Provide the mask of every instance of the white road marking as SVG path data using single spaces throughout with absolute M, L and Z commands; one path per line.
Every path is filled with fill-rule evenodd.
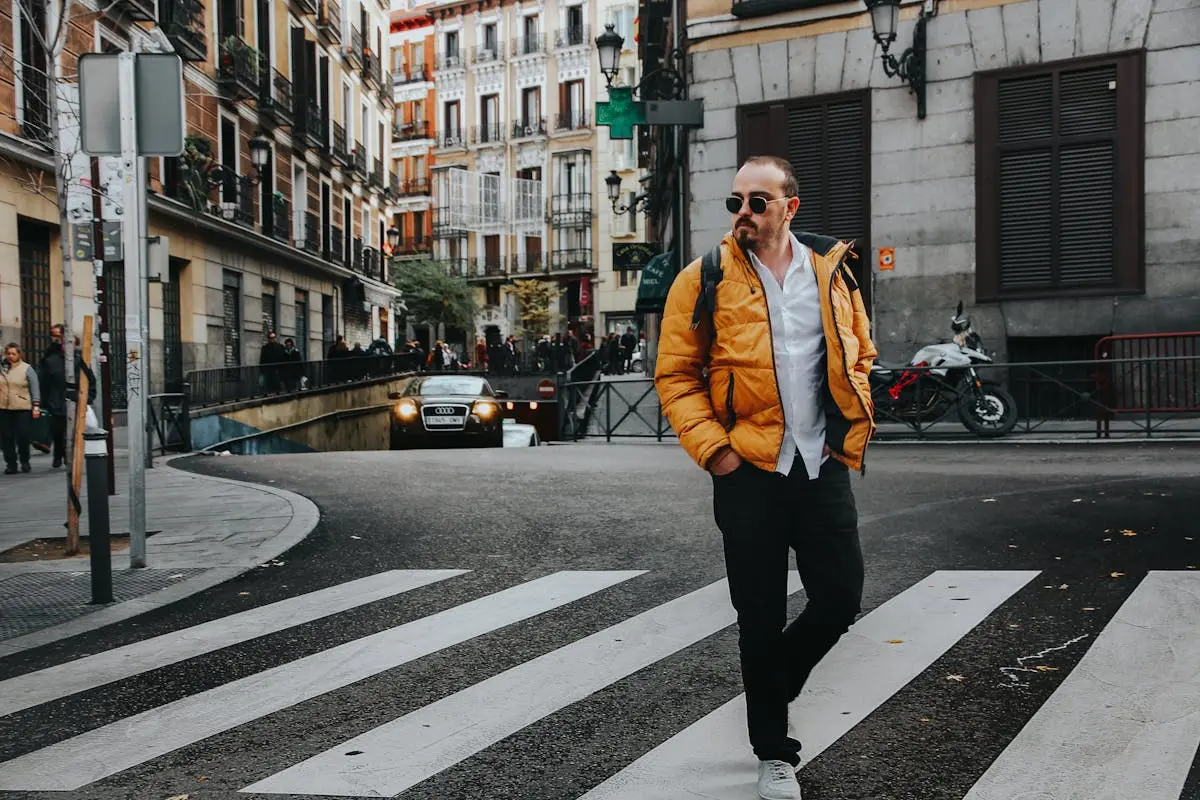
M 858 620 L 814 670 L 800 697 L 791 705 L 791 716 L 805 761 L 813 759 L 911 681 L 1036 575 L 1036 571 L 937 571 Z M 745 697 L 738 696 L 663 743 L 585 794 L 581 800 L 677 800 L 682 797 L 701 797 L 707 800 L 744 800 L 753 794 L 757 765 L 746 737 Z
M 358 579 L 241 612 L 125 646 L 26 674 L 0 682 L 0 717 L 41 704 L 293 627 L 462 574 L 469 570 L 393 570 Z
M 241 790 L 250 793 L 391 797 L 545 717 L 736 622 L 736 615 L 730 603 L 727 581 L 723 579 L 511 669 L 365 733 Z M 793 572 L 788 592 L 800 590 L 799 578 Z
M 641 574 L 645 571 L 567 571 L 555 573 L 396 627 L 297 660 L 127 718 L 0 764 L 0 791 L 72 791 L 185 746 L 489 632 L 567 604 Z
M 1200 740 L 1200 573 L 1152 571 L 1139 584 L 1067 677 L 972 788 L 964 800 L 1128 800 L 1179 800 Z

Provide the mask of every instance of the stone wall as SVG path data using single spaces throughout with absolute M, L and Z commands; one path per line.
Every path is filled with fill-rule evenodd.
M 693 258 L 728 230 L 729 219 L 721 204 L 736 171 L 736 109 L 739 105 L 869 88 L 871 92 L 871 246 L 896 248 L 896 269 L 875 275 L 873 321 L 882 357 L 907 358 L 918 344 L 949 337 L 948 318 L 958 298 L 973 307 L 975 287 L 975 176 L 973 74 L 979 71 L 1143 48 L 1147 50 L 1145 129 L 1145 295 L 1107 296 L 990 303 L 970 309 L 989 347 L 1005 353 L 1006 336 L 1095 335 L 1200 329 L 1200 86 L 1200 14 L 1192 0 L 942 0 L 940 14 L 928 23 L 928 117 L 918 121 L 914 99 L 900 81 L 884 75 L 866 15 L 789 28 L 771 28 L 735 34 L 733 48 L 714 38 L 693 44 L 691 96 L 705 101 L 705 127 L 692 134 L 690 224 Z M 901 23 L 896 50 L 912 41 L 912 16 Z M 801 182 L 805 165 L 796 164 Z

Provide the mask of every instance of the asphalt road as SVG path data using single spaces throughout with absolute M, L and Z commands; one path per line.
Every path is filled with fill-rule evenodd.
M 675 445 L 583 444 L 522 449 L 391 452 L 188 459 L 175 464 L 204 473 L 274 484 L 311 497 L 323 513 L 317 530 L 276 562 L 168 608 L 0 661 L 1 680 L 388 570 L 470 570 L 464 574 L 95 688 L 0 717 L 0 762 L 10 761 L 95 729 L 295 661 L 564 570 L 644 570 L 579 599 L 485 632 L 215 733 L 65 792 L 0 791 L 0 797 L 112 799 L 314 797 L 315 793 L 261 794 L 242 789 L 397 718 L 426 713 L 432 704 L 724 578 L 720 539 L 711 518 L 711 482 Z M 1200 445 L 1162 443 L 1094 446 L 986 445 L 876 446 L 865 478 L 854 478 L 867 571 L 864 612 L 871 612 L 939 570 L 1034 571 L 1038 574 L 802 769 L 801 780 L 808 800 L 957 800 L 964 798 L 1069 675 L 1149 571 L 1200 568 Z M 527 714 L 515 731 L 461 755 L 402 793 L 404 800 L 492 798 L 575 800 L 741 693 L 734 625 L 705 636 L 545 714 Z M 110 738 L 83 739 L 63 759 L 106 763 Z M 537 705 L 536 691 L 525 698 L 499 694 L 478 705 L 481 720 L 500 713 L 485 706 Z M 1193 762 L 1180 798 L 1200 799 L 1200 771 Z M 755 797 L 752 784 L 726 794 L 679 791 L 675 797 Z M 790 600 L 793 614 L 804 602 L 800 592 Z M 728 758 L 749 760 L 745 747 Z

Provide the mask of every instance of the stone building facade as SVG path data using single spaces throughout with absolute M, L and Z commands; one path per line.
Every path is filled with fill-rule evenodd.
M 705 102 L 705 126 L 691 137 L 690 253 L 696 256 L 729 229 L 723 202 L 741 157 L 765 151 L 792 159 L 801 185 L 800 225 L 858 240 L 862 257 L 854 266 L 865 289 L 882 358 L 905 359 L 921 344 L 948 339 L 951 311 L 961 298 L 990 349 L 1011 360 L 1088 358 L 1100 336 L 1200 329 L 1200 78 L 1200 10 L 1192 0 L 946 0 L 903 3 L 894 55 L 910 45 L 919 9 L 938 13 L 927 21 L 928 116 L 920 120 L 910 88 L 884 73 L 868 15 L 860 2 L 689 0 L 688 19 L 691 95 Z

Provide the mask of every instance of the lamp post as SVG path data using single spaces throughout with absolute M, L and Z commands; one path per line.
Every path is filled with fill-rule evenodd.
M 619 69 L 619 62 L 624 43 L 623 37 L 616 33 L 614 24 L 606 24 L 604 32 L 597 37 L 595 41 L 599 57 L 600 69 L 606 80 L 607 86 L 611 87 Z
M 260 133 L 259 133 L 249 140 L 249 146 L 251 161 L 256 171 L 259 175 L 269 162 L 271 155 L 271 144 L 269 140 Z
M 897 37 L 898 14 L 901 0 L 863 0 L 871 15 L 874 38 L 882 50 L 882 63 L 885 74 L 889 77 L 899 77 L 910 86 L 911 91 L 916 95 L 919 119 L 926 118 L 926 26 L 929 19 L 937 15 L 939 0 L 931 0 L 930 11 L 923 5 L 915 25 L 912 45 L 903 51 L 899 57 L 889 53 L 889 48 Z
M 393 254 L 399 245 L 401 237 L 400 231 L 393 225 L 386 230 L 386 239 Z
M 606 188 L 614 213 L 617 214 L 645 212 L 651 199 L 649 193 L 643 193 L 635 196 L 629 204 L 620 203 L 622 179 L 614 169 L 605 179 Z

